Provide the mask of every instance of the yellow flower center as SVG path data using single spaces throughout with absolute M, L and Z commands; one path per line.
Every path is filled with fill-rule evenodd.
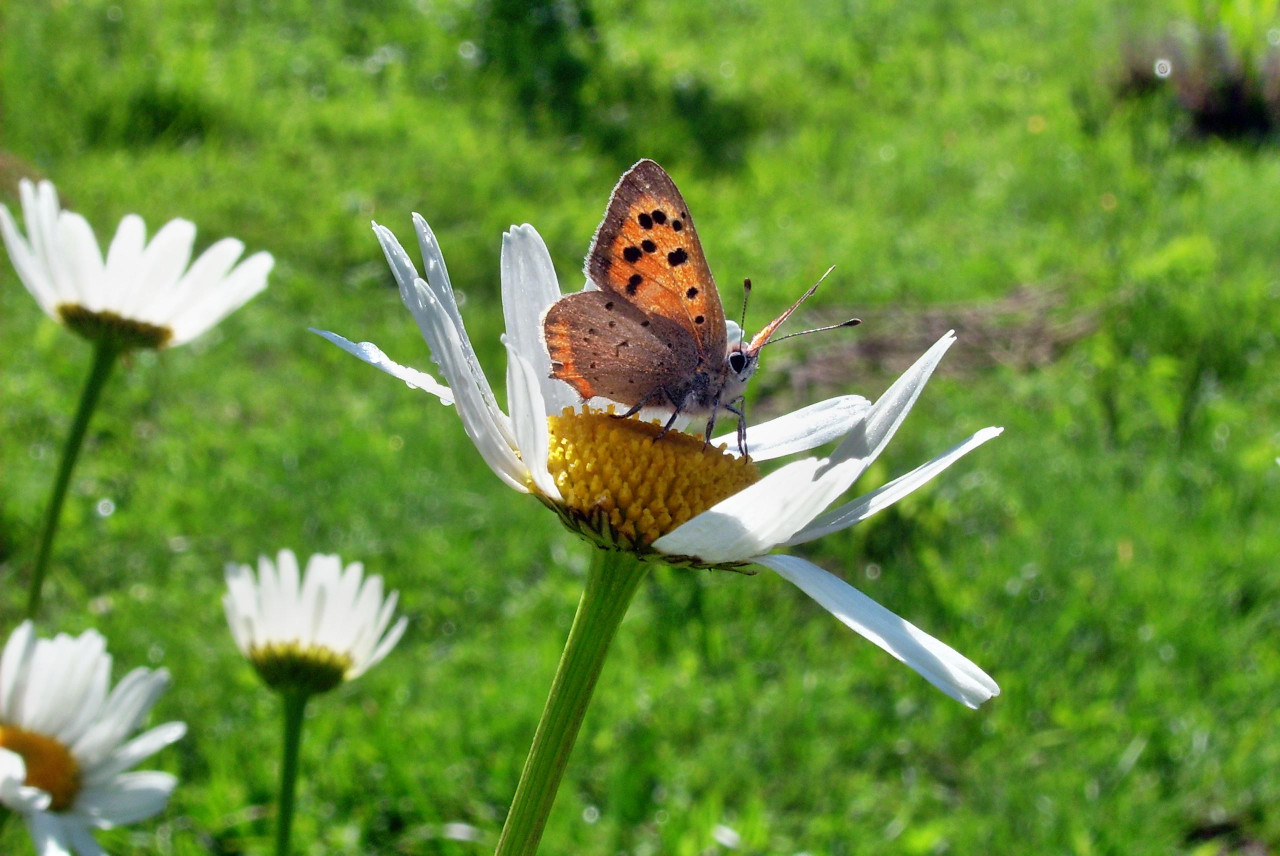
M 65 325 L 74 332 L 92 341 L 112 341 L 125 350 L 135 348 L 161 349 L 173 338 L 173 331 L 169 328 L 129 319 L 108 311 L 91 311 L 77 304 L 67 304 L 57 306 L 57 313 Z
M 301 644 L 297 642 L 276 642 L 250 648 L 249 659 L 267 685 L 279 691 L 302 691 L 309 695 L 326 692 L 341 684 L 353 664 L 351 657 L 323 646 Z
M 0 747 L 13 752 L 22 757 L 26 767 L 26 778 L 24 784 L 41 789 L 51 796 L 51 810 L 64 811 L 72 805 L 81 785 L 79 767 L 67 748 L 60 742 L 52 738 L 12 726 L 0 725 Z
M 605 548 L 640 551 L 660 537 L 761 478 L 756 466 L 748 459 L 733 457 L 721 447 L 707 446 L 702 437 L 671 431 L 660 438 L 661 425 L 632 418 L 622 419 L 605 412 L 577 412 L 567 407 L 562 415 L 549 417 L 550 446 L 548 467 L 562 496 L 562 505 L 550 503 L 570 528 Z

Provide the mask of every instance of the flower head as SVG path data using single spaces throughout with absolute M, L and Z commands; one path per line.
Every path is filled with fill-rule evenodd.
M 352 680 L 383 659 L 400 640 L 408 621 L 403 616 L 388 630 L 399 594 L 394 591 L 384 598 L 382 577 L 375 575 L 365 577 L 360 562 L 343 566 L 337 555 L 312 555 L 300 580 L 298 562 L 292 551 L 281 550 L 274 565 L 266 556 L 260 557 L 257 579 L 249 566 L 229 564 L 226 570 L 228 590 L 223 602 L 235 642 L 269 686 L 280 691 L 300 691 L 308 695 L 328 691 L 345 680 Z
M 873 404 L 852 394 L 826 400 L 747 429 L 752 461 L 737 460 L 731 438 L 718 438 L 708 450 L 701 439 L 671 432 L 655 443 L 657 429 L 640 421 L 601 416 L 605 401 L 581 402 L 569 385 L 551 377 L 551 361 L 542 337 L 542 317 L 561 294 L 546 246 L 531 225 L 514 227 L 504 235 L 501 260 L 502 294 L 506 326 L 508 412 L 501 410 L 468 339 L 437 240 L 424 220 L 414 214 L 425 279 L 388 229 L 373 227 L 398 282 L 401 295 L 421 330 L 445 382 L 394 362 L 372 343 L 354 343 L 329 332 L 315 331 L 365 361 L 457 407 L 464 429 L 492 470 L 506 485 L 539 498 L 569 526 L 597 545 L 672 564 L 725 569 L 769 568 L 802 589 L 841 621 L 923 675 L 942 691 L 972 708 L 1000 692 L 995 682 L 962 655 L 875 603 L 837 577 L 799 557 L 772 553 L 857 524 L 923 485 L 969 451 L 1001 433 L 999 428 L 986 428 L 919 467 L 860 498 L 832 507 L 885 448 L 955 337 L 948 332 Z M 803 452 L 836 442 L 830 455 L 801 457 L 761 477 L 753 463 Z
M 19 277 L 45 313 L 91 341 L 110 341 L 122 348 L 179 346 L 202 334 L 265 288 L 274 261 L 269 253 L 259 252 L 235 265 L 245 246 L 234 238 L 225 238 L 212 245 L 189 266 L 196 230 L 192 223 L 178 218 L 169 222 L 147 244 L 144 221 L 134 213 L 122 219 L 104 260 L 93 231 L 83 216 L 60 208 L 56 191 L 48 180 L 36 185 L 25 179 L 19 185 L 27 236 L 22 234 L 8 208 L 0 204 L 0 232 Z
M 25 817 L 38 853 L 50 856 L 75 852 L 85 856 L 102 854 L 90 831 L 131 823 L 153 816 L 164 808 L 177 781 L 171 774 L 151 771 L 126 772 L 149 756 L 184 736 L 187 727 L 181 722 L 166 723 L 129 739 L 169 683 L 166 670 L 134 669 L 109 692 L 111 662 L 102 635 L 90 629 L 76 638 L 61 634 L 52 639 L 36 639 L 31 621 L 26 621 L 12 633 L 0 658 L 0 803 Z

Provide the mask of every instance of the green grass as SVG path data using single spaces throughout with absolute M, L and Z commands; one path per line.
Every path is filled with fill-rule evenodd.
M 368 224 L 374 218 L 408 241 L 415 209 L 435 226 L 482 360 L 495 378 L 502 365 L 497 271 L 501 229 L 527 220 L 545 236 L 565 289 L 581 286 L 580 261 L 616 176 L 639 156 L 656 156 L 682 185 L 733 316 L 743 275 L 756 282 L 752 329 L 835 263 L 813 316 L 855 305 L 872 332 L 878 307 L 999 298 L 1019 284 L 1065 289 L 1071 315 L 1097 313 L 1098 329 L 1049 366 L 938 377 L 862 488 L 870 489 L 989 423 L 1007 432 L 902 505 L 804 552 L 987 668 L 1004 693 L 977 713 L 954 704 L 774 576 L 657 571 L 621 629 L 546 833 L 544 853 L 714 854 L 716 824 L 738 830 L 743 853 L 1218 853 L 1222 842 L 1192 842 L 1194 830 L 1216 823 L 1277 849 L 1280 580 L 1280 353 L 1277 346 L 1280 161 L 1271 144 L 1247 149 L 1181 137 L 1166 104 L 1113 101 L 1107 86 L 1126 36 L 1170 21 L 1176 10 L 1113 4 L 900 4 L 871 0 L 785 12 L 769 3 L 593 4 L 594 30 L 539 28 L 500 4 L 246 3 L 12 4 L 0 20 L 0 147 L 49 176 L 104 240 L 124 212 L 196 221 L 201 248 L 228 233 L 277 256 L 269 290 L 191 347 L 137 356 L 111 380 L 72 485 L 47 595 L 46 631 L 100 629 L 118 666 L 165 665 L 175 677 L 154 718 L 187 720 L 189 737 L 154 761 L 183 779 L 170 810 L 155 821 L 101 836 L 113 855 L 268 853 L 281 713 L 233 648 L 221 614 L 222 565 L 286 547 L 362 560 L 401 591 L 410 633 L 382 666 L 311 707 L 295 835 L 301 853 L 471 854 L 492 851 L 566 633 L 589 552 L 535 502 L 506 490 L 488 473 L 449 410 L 356 362 L 305 331 L 313 325 L 376 342 L 397 360 L 429 368 L 425 346 L 395 293 Z M 0 269 L 0 551 L 0 634 L 15 623 L 47 493 L 90 349 L 43 317 L 7 265 Z M 774 413 L 788 398 L 766 357 L 752 408 Z M 889 381 L 854 364 L 839 391 L 878 395 Z M 450 821 L 483 829 L 480 844 L 439 838 Z M 23 834 L 10 829 L 0 850 L 23 853 Z M 537 36 L 543 50 L 524 57 L 519 39 Z

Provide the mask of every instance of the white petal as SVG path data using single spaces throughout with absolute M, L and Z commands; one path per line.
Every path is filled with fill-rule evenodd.
M 822 490 L 822 469 L 827 463 L 824 459 L 808 458 L 790 463 L 683 524 L 652 543 L 656 550 L 674 556 L 695 556 L 710 564 L 750 559 L 790 536 L 821 510 L 830 499 L 824 499 L 831 489 Z
M 757 461 L 768 460 L 809 450 L 833 441 L 847 434 L 856 423 L 866 417 L 872 404 L 866 399 L 856 395 L 846 395 L 818 402 L 769 421 L 749 426 L 747 430 L 747 445 L 751 459 Z M 736 431 L 712 440 L 713 445 L 726 444 L 730 454 L 738 455 Z
M 37 187 L 26 181 L 20 186 L 27 229 L 27 236 L 34 254 L 41 262 L 49 278 L 56 303 L 69 302 L 82 302 L 82 290 L 77 282 L 68 273 L 59 236 L 58 222 L 62 214 L 55 187 L 49 181 L 41 181 Z
M 863 469 L 875 460 L 894 434 L 916 401 L 937 365 L 955 340 L 954 331 L 948 331 L 900 377 L 891 386 L 876 402 L 868 413 L 861 430 L 854 429 L 832 454 L 833 461 L 857 458 L 864 461 Z
M 16 753 L 6 749 L 0 748 L 0 783 L 11 781 L 23 782 L 26 777 L 25 764 L 22 757 Z
M 390 231 L 376 224 L 374 230 L 399 283 L 401 298 L 413 315 L 454 397 L 464 429 L 493 471 L 508 485 L 522 492 L 528 492 L 523 483 L 523 466 L 513 451 L 516 441 L 509 418 L 498 408 L 489 383 L 481 368 L 466 333 L 437 243 L 425 221 L 414 215 L 429 280 L 420 279 L 403 249 Z
M 391 648 L 397 642 L 404 629 L 398 625 L 407 623 L 407 619 L 402 619 L 391 634 L 386 632 L 398 602 L 398 591 L 392 591 L 378 607 L 376 611 L 375 619 L 369 629 L 368 637 L 369 641 L 362 650 L 360 657 L 365 664 L 362 670 L 377 661 L 375 657 L 379 648 L 386 646 L 389 636 L 394 635 L 396 641 L 391 643 Z M 389 651 L 390 647 L 385 648 Z
M 76 813 L 89 819 L 94 826 L 105 828 L 129 824 L 152 817 L 164 809 L 177 783 L 176 777 L 166 773 L 153 771 L 139 771 L 118 776 L 107 784 L 101 786 L 84 788 L 77 797 L 74 809 Z
M 184 722 L 169 722 L 151 729 L 122 745 L 92 768 L 84 771 L 84 783 L 86 787 L 104 784 L 117 775 L 132 768 L 145 759 L 182 738 L 188 730 Z
M 348 606 L 345 612 L 334 614 L 333 619 L 342 632 L 333 635 L 342 641 L 334 643 L 335 650 L 346 650 L 350 656 L 354 667 L 358 667 L 365 662 L 377 643 L 379 637 L 385 628 L 385 623 L 380 622 L 384 603 L 393 601 L 395 597 L 384 598 L 382 577 L 371 574 L 362 584 L 354 598 L 354 604 Z
M 898 501 L 932 479 L 970 451 L 1002 433 L 1002 428 L 991 427 L 982 430 L 923 465 L 852 502 L 823 513 L 784 544 L 788 546 L 804 543 L 854 525 Z
M 526 224 L 513 228 L 503 235 L 501 259 L 502 296 L 507 342 L 529 366 L 541 389 L 541 396 L 547 409 L 545 415 L 558 414 L 566 407 L 576 404 L 579 398 L 567 384 L 551 377 L 551 362 L 543 339 L 543 315 L 561 296 L 553 264 L 544 242 L 532 226 Z
M 77 823 L 70 817 L 64 817 L 63 824 L 64 830 L 71 847 L 78 856 L 107 856 L 106 852 L 96 841 L 87 825 Z
M 244 250 L 244 244 L 235 238 L 225 238 L 216 242 L 199 256 L 175 286 L 156 298 L 151 308 L 153 323 L 168 324 L 174 315 L 192 304 L 203 300 L 218 288 Z
M 248 566 L 229 563 L 225 567 L 225 577 L 228 590 L 223 600 L 229 626 L 238 648 L 242 653 L 247 655 L 254 642 L 254 629 L 259 620 L 256 583 Z
M 516 441 L 509 419 L 497 409 L 486 379 L 482 385 L 475 380 L 473 370 L 478 371 L 478 363 L 472 363 L 469 344 L 464 344 L 465 333 L 455 328 L 450 315 L 421 278 L 402 291 L 402 297 L 410 309 L 455 397 L 455 403 L 465 431 L 496 475 L 511 487 L 521 492 L 528 492 L 523 480 L 527 470 L 512 448 Z
M 25 668 L 34 650 L 35 638 L 33 622 L 29 619 L 22 622 L 11 634 L 0 657 L 0 721 L 17 721 L 18 717 L 19 700 L 25 691 Z
M 190 259 L 196 235 L 196 225 L 184 219 L 175 219 L 163 225 L 144 250 L 128 282 L 119 281 L 120 291 L 111 300 L 117 310 L 127 317 L 154 322 L 153 306 L 167 295 L 180 278 Z
M 415 213 L 412 217 L 424 266 L 423 280 L 435 297 L 436 305 L 446 312 L 457 337 L 466 367 L 487 408 L 491 412 L 496 426 L 510 446 L 514 447 L 515 441 L 509 420 L 499 407 L 487 377 L 483 371 L 466 331 L 439 244 L 425 219 Z M 389 260 L 396 251 L 402 258 L 399 269 L 415 270 L 401 247 L 388 230 L 377 227 L 378 237 Z M 417 279 L 416 272 L 410 279 L 398 279 L 402 298 L 409 305 L 404 293 Z
M 104 264 L 97 241 L 89 224 L 82 216 L 71 212 L 63 212 L 58 221 L 58 238 L 68 283 L 74 284 L 82 302 L 101 297 L 101 290 L 106 278 Z
M 710 563 L 741 561 L 767 551 L 791 538 L 853 484 L 884 448 L 920 394 L 927 379 L 955 338 L 949 332 L 904 373 L 869 410 L 864 419 L 855 420 L 851 430 L 828 459 L 797 461 L 728 498 L 654 542 L 654 548 L 672 555 L 698 557 Z
M 389 652 L 395 647 L 403 636 L 408 624 L 408 617 L 401 617 L 382 639 L 368 659 L 362 671 L 376 664 L 386 657 Z
M 51 317 L 56 317 L 55 313 L 57 300 L 47 269 L 42 260 L 35 255 L 30 245 L 20 231 L 15 220 L 6 206 L 0 204 L 0 233 L 14 267 L 20 279 L 44 312 Z
M 117 748 L 127 735 L 135 729 L 159 698 L 169 684 L 168 670 L 160 669 L 153 672 L 140 666 L 124 676 L 112 692 L 96 721 L 81 737 L 70 744 L 71 753 L 86 767 L 93 766 Z
M 954 650 L 883 607 L 842 580 L 806 560 L 794 556 L 772 555 L 755 558 L 755 562 L 771 569 L 801 589 L 846 625 L 922 675 L 928 681 L 951 697 L 974 709 L 1000 692 L 996 683 L 977 666 Z
M 440 383 L 427 373 L 400 364 L 392 360 L 379 348 L 371 342 L 355 343 L 334 333 L 313 328 L 308 328 L 313 332 L 367 363 L 405 382 L 410 388 L 419 389 L 437 396 L 444 405 L 452 405 L 454 401 L 453 394 L 448 387 Z
M 241 262 L 223 279 L 210 288 L 206 294 L 185 306 L 174 309 L 167 322 L 173 332 L 172 346 L 181 345 L 201 335 L 266 288 L 268 276 L 274 265 L 274 258 L 269 252 L 259 251 Z
M 498 406 L 487 377 L 483 371 L 466 331 L 465 327 L 438 242 L 426 221 L 415 212 L 412 216 L 424 265 L 424 278 L 441 308 L 448 313 L 454 327 L 459 333 L 459 340 L 469 369 L 486 405 L 493 413 L 497 427 L 503 432 L 508 444 L 514 447 L 515 443 L 509 420 Z M 403 298 L 405 285 L 402 281 L 401 292 Z
M 513 427 L 516 434 L 522 461 L 539 492 L 554 501 L 562 497 L 548 469 L 550 439 L 546 412 L 539 383 L 530 366 L 512 345 L 508 344 L 508 396 Z
M 145 223 L 138 214 L 127 214 L 121 221 L 109 247 L 106 261 L 106 265 L 109 275 L 123 279 L 127 279 L 131 273 L 136 273 L 145 245 Z
M 302 628 L 310 622 L 310 612 L 314 609 L 314 597 L 309 604 L 303 598 L 302 576 L 296 556 L 291 550 L 285 549 L 278 552 L 275 565 L 275 579 L 274 602 L 268 607 L 264 602 L 264 610 L 271 620 L 275 639 L 295 640 L 302 638 Z M 334 563 L 327 563 L 323 555 L 317 554 L 308 560 L 307 569 L 315 568 L 321 575 Z
M 0 804 L 20 813 L 26 813 L 45 810 L 51 802 L 51 795 L 37 788 L 25 785 L 26 773 L 25 765 L 21 756 L 8 750 L 0 749 Z
M 105 652 L 105 640 L 97 631 L 89 630 L 76 637 L 60 634 L 53 639 L 37 641 L 27 677 L 27 684 L 17 722 L 30 730 L 40 732 L 66 743 L 76 739 L 101 708 L 102 702 L 101 692 L 106 684 L 105 671 L 109 670 L 111 659 Z
M 75 824 L 75 820 L 64 820 L 62 815 L 42 811 L 26 815 L 28 829 L 32 839 L 36 856 L 71 856 L 69 835 L 63 824 Z

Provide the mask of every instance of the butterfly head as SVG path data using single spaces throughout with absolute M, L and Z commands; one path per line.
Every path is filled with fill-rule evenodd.
M 759 348 L 752 348 L 739 341 L 731 346 L 728 353 L 726 362 L 727 372 L 725 390 L 726 395 L 722 393 L 725 400 L 730 400 L 741 394 L 749 380 L 755 372 L 758 365 Z

